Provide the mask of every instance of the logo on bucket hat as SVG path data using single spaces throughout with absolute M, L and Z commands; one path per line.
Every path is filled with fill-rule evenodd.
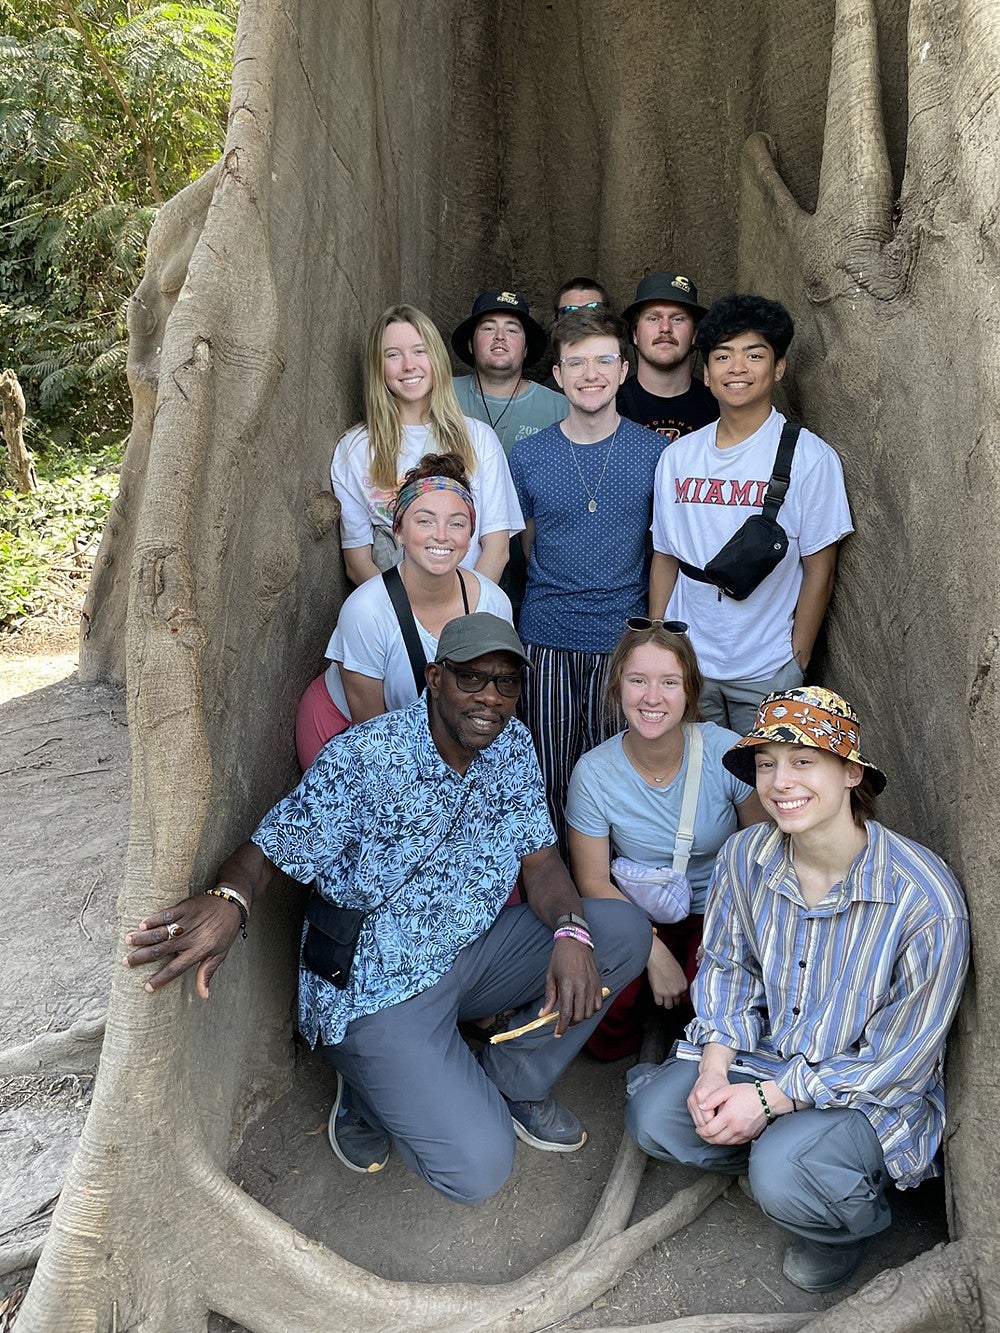
M 514 314 L 524 326 L 526 342 L 524 365 L 530 365 L 540 359 L 548 345 L 548 336 L 544 330 L 530 315 L 527 299 L 516 292 L 504 289 L 490 289 L 480 293 L 475 299 L 471 314 L 456 327 L 451 337 L 451 346 L 456 356 L 470 367 L 475 364 L 470 345 L 478 321 L 485 316 L 502 311 Z

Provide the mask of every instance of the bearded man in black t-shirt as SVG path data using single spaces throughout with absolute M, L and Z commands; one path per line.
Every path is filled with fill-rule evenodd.
M 639 281 L 634 302 L 623 312 L 637 356 L 637 374 L 626 381 L 617 395 L 617 411 L 623 416 L 653 430 L 673 441 L 716 420 L 720 413 L 715 399 L 702 383 L 692 380 L 691 371 L 695 331 L 705 308 L 698 303 L 696 287 L 690 279 L 680 274 L 653 272 Z

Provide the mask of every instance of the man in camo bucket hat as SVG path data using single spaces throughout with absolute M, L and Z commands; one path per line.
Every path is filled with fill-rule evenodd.
M 768 1218 L 793 1234 L 781 1268 L 788 1282 L 807 1291 L 829 1291 L 850 1279 L 870 1238 L 891 1224 L 886 1187 L 909 1188 L 939 1173 L 945 1106 L 943 1074 L 945 1040 L 964 985 L 969 949 L 968 917 L 960 885 L 943 861 L 930 850 L 887 829 L 871 816 L 886 777 L 862 755 L 859 719 L 848 701 L 824 688 L 800 687 L 765 697 L 750 733 L 722 755 L 726 769 L 755 788 L 770 820 L 734 833 L 720 850 L 705 914 L 704 959 L 690 991 L 696 1017 L 664 1066 L 640 1065 L 630 1073 L 626 1125 L 643 1150 L 662 1159 L 745 1176 L 743 1185 Z

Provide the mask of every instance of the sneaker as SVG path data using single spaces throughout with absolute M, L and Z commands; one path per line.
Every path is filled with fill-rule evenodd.
M 743 1194 L 750 1200 L 756 1204 L 757 1201 L 751 1187 L 748 1175 L 744 1174 L 739 1174 L 737 1181 L 738 1187 Z
M 863 1250 L 863 1242 L 840 1244 L 821 1243 L 796 1236 L 786 1251 L 782 1267 L 783 1276 L 793 1285 L 805 1291 L 817 1293 L 829 1291 L 838 1287 L 848 1280 L 858 1267 Z
M 524 1142 L 540 1150 L 567 1153 L 581 1148 L 587 1140 L 587 1132 L 576 1115 L 552 1097 L 536 1101 L 515 1101 L 505 1096 L 517 1136 Z
M 387 1163 L 391 1146 L 389 1138 L 384 1132 L 369 1125 L 354 1107 L 349 1087 L 338 1070 L 336 1097 L 329 1117 L 328 1128 L 329 1143 L 338 1159 L 351 1170 L 362 1173 L 374 1173 L 383 1169 Z

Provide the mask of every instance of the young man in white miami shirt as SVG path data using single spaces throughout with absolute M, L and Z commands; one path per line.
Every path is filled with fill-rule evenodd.
M 598 309 L 568 313 L 554 326 L 555 372 L 570 405 L 567 419 L 514 446 L 509 463 L 526 525 L 523 543 L 529 560 L 527 586 L 519 624 L 527 652 L 535 668 L 526 681 L 521 714 L 532 733 L 561 847 L 566 845 L 564 805 L 570 775 L 578 757 L 608 737 L 603 692 L 612 653 L 628 617 L 645 613 L 648 573 L 646 542 L 657 460 L 664 443 L 661 437 L 619 416 L 614 399 L 626 373 L 624 327 L 611 313 Z
M 733 600 L 713 584 L 684 573 L 683 565 L 702 571 L 751 514 L 760 513 L 785 420 L 772 406 L 773 387 L 782 378 L 795 325 L 781 304 L 753 295 L 730 295 L 715 303 L 699 324 L 696 344 L 705 359 L 705 382 L 720 405 L 719 421 L 680 439 L 662 454 L 656 477 L 649 614 L 687 621 L 706 681 L 701 706 L 706 718 L 745 734 L 753 724 L 758 705 L 768 693 L 801 685 L 833 588 L 839 542 L 853 530 L 840 460 L 832 447 L 803 427 L 796 443 L 788 489 L 776 519 L 789 537 L 785 556 L 744 601 Z

